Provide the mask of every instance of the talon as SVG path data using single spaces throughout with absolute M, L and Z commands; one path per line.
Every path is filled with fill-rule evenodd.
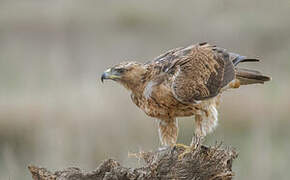
M 185 150 L 180 154 L 178 156 L 178 160 L 179 160 L 183 159 L 185 155 L 190 153 L 196 149 L 196 146 L 189 146 L 182 144 L 176 144 L 175 147 L 179 147 Z
M 204 136 L 195 135 L 193 138 L 190 146 L 187 146 L 183 144 L 176 144 L 175 147 L 180 147 L 184 149 L 184 151 L 180 154 L 178 156 L 178 160 L 179 160 L 183 159 L 185 155 L 192 152 L 198 148 L 198 147 L 204 139 Z
M 189 146 L 182 144 L 176 144 L 172 146 L 175 147 L 185 149 L 189 148 L 191 146 Z

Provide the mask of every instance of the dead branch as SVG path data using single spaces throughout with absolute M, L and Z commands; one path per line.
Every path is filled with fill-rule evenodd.
M 162 150 L 155 152 L 141 152 L 136 155 L 145 161 L 145 165 L 140 168 L 129 168 L 121 166 L 118 162 L 112 159 L 108 159 L 102 162 L 97 169 L 90 172 L 86 172 L 74 167 L 54 172 L 51 172 L 44 168 L 37 167 L 32 165 L 28 167 L 34 180 L 120 180 L 133 180 L 178 179 L 211 180 L 230 180 L 235 175 L 232 171 L 232 162 L 237 157 L 237 153 L 233 149 L 227 148 L 221 148 L 221 146 L 207 147 L 202 145 L 186 154 L 183 153 L 185 149 L 179 146 Z

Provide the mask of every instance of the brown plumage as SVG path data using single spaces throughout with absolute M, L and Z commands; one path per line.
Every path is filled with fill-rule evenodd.
M 184 48 L 177 48 L 169 51 L 161 55 L 155 59 L 144 64 L 136 62 L 123 62 L 109 69 L 102 74 L 102 79 L 111 79 L 120 83 L 125 87 L 132 92 L 131 97 L 132 101 L 148 115 L 158 119 L 159 134 L 162 145 L 174 145 L 177 139 L 178 129 L 177 117 L 195 116 L 195 132 L 197 136 L 203 137 L 208 133 L 212 131 L 217 124 L 218 116 L 217 108 L 221 94 L 225 89 L 237 88 L 241 85 L 263 83 L 270 80 L 270 78 L 261 74 L 260 72 L 253 70 L 239 68 L 235 67 L 241 62 L 259 61 L 256 59 L 248 59 L 245 57 L 205 43 L 200 43 Z

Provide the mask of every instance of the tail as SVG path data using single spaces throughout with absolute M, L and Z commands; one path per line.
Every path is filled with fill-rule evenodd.
M 241 68 L 236 68 L 236 78 L 240 81 L 240 85 L 257 84 L 265 84 L 263 83 L 271 80 L 271 78 L 270 77 L 262 74 L 259 71 L 247 69 Z
M 235 68 L 236 72 L 236 78 L 240 81 L 240 85 L 257 84 L 265 84 L 263 83 L 271 80 L 271 77 L 264 75 L 261 72 L 254 70 L 242 68 L 237 68 L 237 67 Z M 236 66 L 242 62 L 257 62 L 260 60 L 258 59 L 248 59 L 244 56 L 241 56 L 237 54 L 231 53 L 230 52 L 230 57 L 235 67 Z

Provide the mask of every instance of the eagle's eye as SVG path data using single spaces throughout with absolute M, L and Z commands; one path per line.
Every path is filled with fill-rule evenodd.
M 125 72 L 127 70 L 123 68 L 117 68 L 113 70 L 117 71 L 116 72 L 121 74 Z

